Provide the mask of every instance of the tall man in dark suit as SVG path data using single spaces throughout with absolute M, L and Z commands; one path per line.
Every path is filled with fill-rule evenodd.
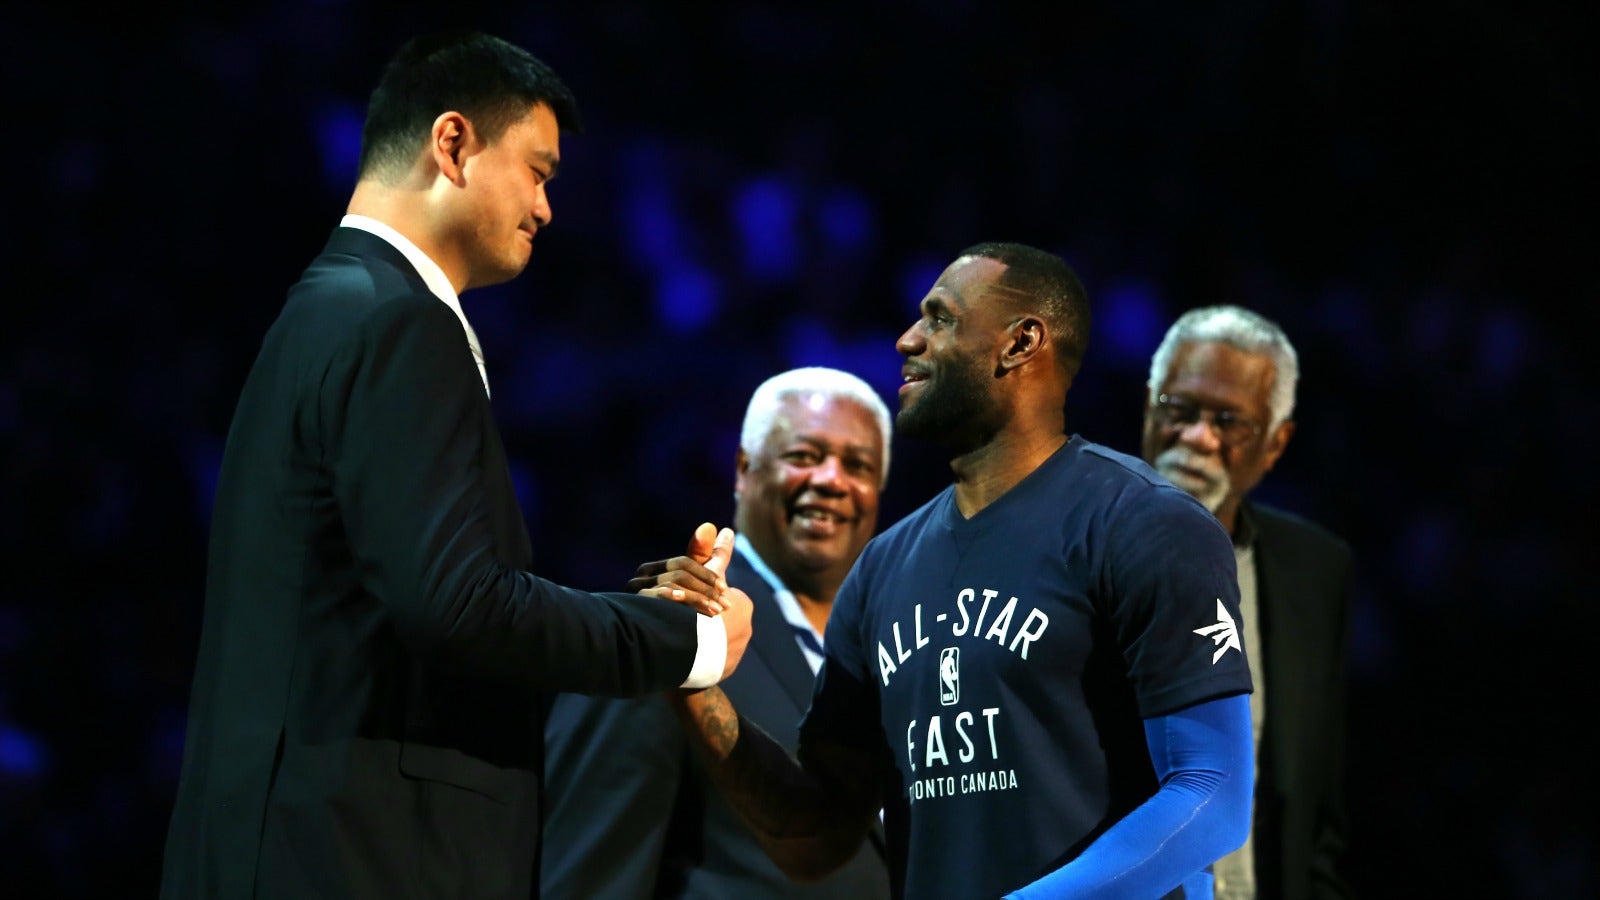
M 1282 455 L 1296 427 L 1292 418 L 1298 375 L 1298 356 L 1282 329 L 1264 317 L 1236 306 L 1212 306 L 1188 311 L 1169 328 L 1151 363 L 1143 435 L 1143 456 L 1163 475 L 1210 508 L 1233 539 L 1240 585 L 1242 627 L 1255 690 L 1251 698 L 1259 760 L 1252 839 L 1214 866 L 1217 898 L 1332 898 L 1349 896 L 1337 868 L 1346 839 L 1342 768 L 1346 693 L 1345 671 L 1352 561 L 1347 543 L 1311 522 L 1246 498 Z
M 514 496 L 478 346 L 457 294 L 515 277 L 528 262 L 533 238 L 552 218 L 545 186 L 560 163 L 559 134 L 578 125 L 573 97 L 549 68 L 523 50 L 489 36 L 467 34 L 417 39 L 401 49 L 387 67 L 367 109 L 359 177 L 346 216 L 286 299 L 242 390 L 222 463 L 209 550 L 207 594 L 181 779 L 164 855 L 163 898 L 527 898 L 536 889 L 542 747 L 537 728 L 543 691 L 568 690 L 624 695 L 713 684 L 736 666 L 749 635 L 749 599 L 718 584 L 734 536 L 726 529 L 703 595 L 584 594 L 531 575 L 532 548 Z M 695 601 L 729 609 L 716 619 L 662 598 Z
M 792 751 L 822 657 L 822 638 L 835 593 L 875 527 L 880 491 L 887 477 L 891 429 L 887 406 L 868 384 L 840 370 L 813 367 L 788 370 L 761 383 L 747 405 L 735 467 L 737 551 L 726 572 L 729 583 L 744 590 L 754 602 L 754 634 L 742 668 L 722 684 L 749 717 Z M 546 730 L 547 788 L 541 894 L 545 900 L 673 897 L 810 898 L 884 899 L 890 892 L 881 834 L 877 834 L 844 867 L 822 882 L 802 886 L 791 881 L 770 861 L 752 834 L 709 784 L 668 704 L 658 696 L 624 701 L 563 694 L 553 702 Z M 665 563 L 644 565 L 631 588 L 653 586 Z

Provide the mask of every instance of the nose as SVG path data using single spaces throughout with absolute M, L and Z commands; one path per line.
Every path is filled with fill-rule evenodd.
M 925 340 L 919 329 L 919 323 L 914 323 L 896 341 L 896 350 L 906 357 L 915 356 L 925 348 Z
M 538 228 L 543 228 L 549 225 L 553 218 L 553 211 L 545 187 L 542 183 L 537 186 L 534 206 L 531 212 Z
M 1183 443 L 1196 449 L 1209 453 L 1215 452 L 1221 448 L 1221 442 L 1211 416 L 1202 413 L 1196 420 L 1183 426 L 1178 434 L 1179 440 Z
M 835 455 L 828 455 L 810 470 L 809 483 L 815 489 L 836 494 L 842 494 L 846 492 L 843 466 L 839 457 Z

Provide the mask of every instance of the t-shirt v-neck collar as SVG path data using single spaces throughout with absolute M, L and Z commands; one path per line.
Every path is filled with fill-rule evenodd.
M 939 511 L 940 524 L 958 538 L 980 533 L 988 528 L 991 523 L 1005 518 L 1007 508 L 1021 501 L 1014 498 L 1026 495 L 1034 485 L 1045 477 L 1042 473 L 1058 465 L 1067 454 L 1076 453 L 1082 442 L 1076 435 L 1069 435 L 1066 441 L 1024 478 L 987 506 L 969 518 L 963 516 L 958 507 L 953 485 L 945 490 L 942 507 Z

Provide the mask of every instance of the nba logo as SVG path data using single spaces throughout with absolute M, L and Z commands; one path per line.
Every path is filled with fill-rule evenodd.
M 941 650 L 939 675 L 940 701 L 942 705 L 953 705 L 958 702 L 959 694 L 958 647 L 948 647 Z

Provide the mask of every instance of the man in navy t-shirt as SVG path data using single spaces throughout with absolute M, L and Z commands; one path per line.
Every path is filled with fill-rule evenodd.
M 961 253 L 922 300 L 920 318 L 896 343 L 905 360 L 898 428 L 948 449 L 955 483 L 869 544 L 840 590 L 826 634 L 827 653 L 794 759 L 747 721 L 717 688 L 678 695 L 679 714 L 710 758 L 713 777 L 780 866 L 797 881 L 818 878 L 849 857 L 883 805 L 890 844 L 898 853 L 895 882 L 908 897 L 1210 897 L 1209 863 L 1241 844 L 1248 833 L 1253 760 L 1248 700 L 1251 682 L 1238 631 L 1238 591 L 1230 540 L 1207 510 L 1139 461 L 1066 433 L 1063 402 L 1086 348 L 1089 314 L 1082 286 L 1060 257 L 1019 244 L 981 244 Z M 685 563 L 685 584 L 702 576 Z

